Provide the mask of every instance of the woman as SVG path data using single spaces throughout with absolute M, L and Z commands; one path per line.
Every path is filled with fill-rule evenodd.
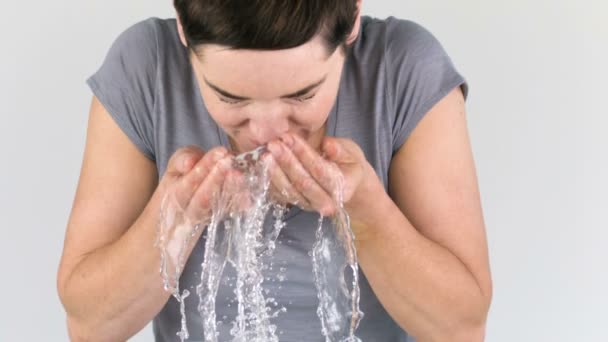
M 328 216 L 336 210 L 326 178 L 329 162 L 337 164 L 345 180 L 344 205 L 350 215 L 361 271 L 361 310 L 365 313 L 356 334 L 364 341 L 482 341 L 492 292 L 485 233 L 473 159 L 467 134 L 464 101 L 468 87 L 436 39 L 426 30 L 411 22 L 394 19 L 379 20 L 360 16 L 361 0 L 278 0 L 248 1 L 174 0 L 178 20 L 148 19 L 131 27 L 116 40 L 99 71 L 87 81 L 94 94 L 81 176 L 68 226 L 58 280 L 59 293 L 67 312 L 69 333 L 73 340 L 115 341 L 128 339 L 153 319 L 156 341 L 175 340 L 180 326 L 178 305 L 163 288 L 159 271 L 159 251 L 154 246 L 162 197 L 168 188 L 175 189 L 189 214 L 208 218 L 210 197 L 228 176 L 233 155 L 267 143 L 275 163 L 273 186 L 286 192 L 274 194 L 286 202 L 299 204 L 290 210 L 277 253 L 287 262 L 287 280 L 276 298 L 288 311 L 277 317 L 281 341 L 324 341 L 316 312 L 316 295 L 308 256 L 319 211 Z M 196 285 L 205 243 L 201 239 L 189 249 L 190 257 L 179 281 L 182 289 Z M 186 302 L 192 341 L 202 339 L 193 295 Z M 218 318 L 231 313 L 227 285 L 221 285 L 217 306 Z

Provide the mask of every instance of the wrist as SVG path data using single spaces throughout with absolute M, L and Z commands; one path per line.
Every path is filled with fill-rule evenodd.
M 367 164 L 368 170 L 365 172 L 361 182 L 357 188 L 349 202 L 344 205 L 349 215 L 351 227 L 357 241 L 370 240 L 374 235 L 374 231 L 373 227 L 383 220 L 382 217 L 387 210 L 388 206 L 392 201 L 385 190 L 383 185 L 371 165 Z

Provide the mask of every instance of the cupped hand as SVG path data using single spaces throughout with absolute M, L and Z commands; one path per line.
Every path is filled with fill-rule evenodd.
M 267 147 L 271 154 L 263 157 L 270 166 L 271 181 L 272 187 L 271 194 L 273 199 L 285 203 L 290 203 L 298 206 L 305 210 L 316 211 L 325 216 L 334 215 L 341 204 L 354 210 L 364 202 L 362 189 L 367 177 L 377 177 L 371 166 L 367 161 L 360 147 L 352 140 L 340 138 L 326 137 L 322 141 L 320 153 L 313 149 L 305 140 L 294 134 L 289 133 L 283 135 L 278 139 L 269 143 Z

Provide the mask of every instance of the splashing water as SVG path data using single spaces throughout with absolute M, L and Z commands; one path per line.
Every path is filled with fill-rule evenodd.
M 262 257 L 271 257 L 276 247 L 276 241 L 285 225 L 284 216 L 287 210 L 285 206 L 270 202 L 268 194 L 269 184 L 268 165 L 258 160 L 265 148 L 260 148 L 251 152 L 235 157 L 234 167 L 244 173 L 241 182 L 227 180 L 221 192 L 214 196 L 210 221 L 206 223 L 187 217 L 184 208 L 180 207 L 172 190 L 167 191 L 161 204 L 161 216 L 156 244 L 160 248 L 161 260 L 160 272 L 165 290 L 170 292 L 180 305 L 181 329 L 177 334 L 182 342 L 190 337 L 186 323 L 185 300 L 191 293 L 186 290 L 179 294 L 179 278 L 186 261 L 186 254 L 202 227 L 206 227 L 206 238 L 200 283 L 196 289 L 199 300 L 198 310 L 201 316 L 205 342 L 217 342 L 219 335 L 215 309 L 217 292 L 227 262 L 236 269 L 235 295 L 238 313 L 230 331 L 233 342 L 278 342 L 277 329 L 271 320 L 286 311 L 285 307 L 273 310 L 267 303 L 277 303 L 262 287 L 264 281 L 263 272 L 273 265 L 263 262 Z M 339 172 L 331 172 L 336 184 L 334 196 L 338 207 L 337 214 L 332 217 L 333 227 L 323 227 L 324 216 L 320 216 L 316 230 L 316 241 L 310 253 L 313 265 L 313 277 L 317 290 L 319 302 L 317 312 L 326 342 L 361 342 L 354 334 L 363 315 L 359 308 L 358 266 L 353 234 L 350 228 L 349 217 L 343 206 L 342 196 L 343 180 Z M 275 223 L 265 228 L 264 221 L 270 211 Z
M 338 341 L 343 342 L 361 342 L 359 338 L 355 336 L 355 332 L 363 315 L 359 308 L 360 291 L 358 277 L 358 264 L 355 245 L 355 238 L 350 226 L 350 220 L 348 214 L 343 205 L 344 178 L 336 165 L 332 163 L 330 173 L 334 191 L 333 195 L 337 206 L 337 213 L 332 217 L 333 227 L 324 227 L 323 223 L 324 217 L 319 218 L 316 234 L 316 241 L 312 248 L 311 255 L 313 263 L 313 271 L 319 302 L 317 313 L 321 322 L 323 334 L 328 342 Z M 350 288 L 347 284 L 347 275 L 351 277 Z
M 185 288 L 181 295 L 179 292 L 179 278 L 186 261 L 185 255 L 189 245 L 193 242 L 193 238 L 197 235 L 202 225 L 199 223 L 192 223 L 188 218 L 176 199 L 173 192 L 168 192 L 161 202 L 161 213 L 155 246 L 159 247 L 161 259 L 160 266 L 160 273 L 163 280 L 164 290 L 170 292 L 180 305 L 181 321 L 181 331 L 177 333 L 182 342 L 190 336 L 186 324 L 185 309 L 185 300 L 191 293 Z

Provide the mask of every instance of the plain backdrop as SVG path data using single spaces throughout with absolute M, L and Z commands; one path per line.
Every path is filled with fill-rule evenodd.
M 468 116 L 487 226 L 495 293 L 487 328 L 487 342 L 534 341 L 608 341 L 608 278 L 606 272 L 608 257 L 608 147 L 607 88 L 608 72 L 608 3 L 602 0 L 509 0 L 413 1 L 364 0 L 364 13 L 380 17 L 393 16 L 415 20 L 437 36 L 471 85 Z M 91 93 L 84 80 L 98 68 L 112 41 L 127 27 L 150 16 L 173 17 L 171 1 L 129 0 L 82 1 L 68 0 L 44 1 L 0 1 L 0 158 L 0 212 L 1 222 L 0 251 L 0 341 L 66 341 L 65 316 L 56 292 L 55 280 L 66 225 L 80 170 Z M 152 341 L 150 325 L 131 341 Z

